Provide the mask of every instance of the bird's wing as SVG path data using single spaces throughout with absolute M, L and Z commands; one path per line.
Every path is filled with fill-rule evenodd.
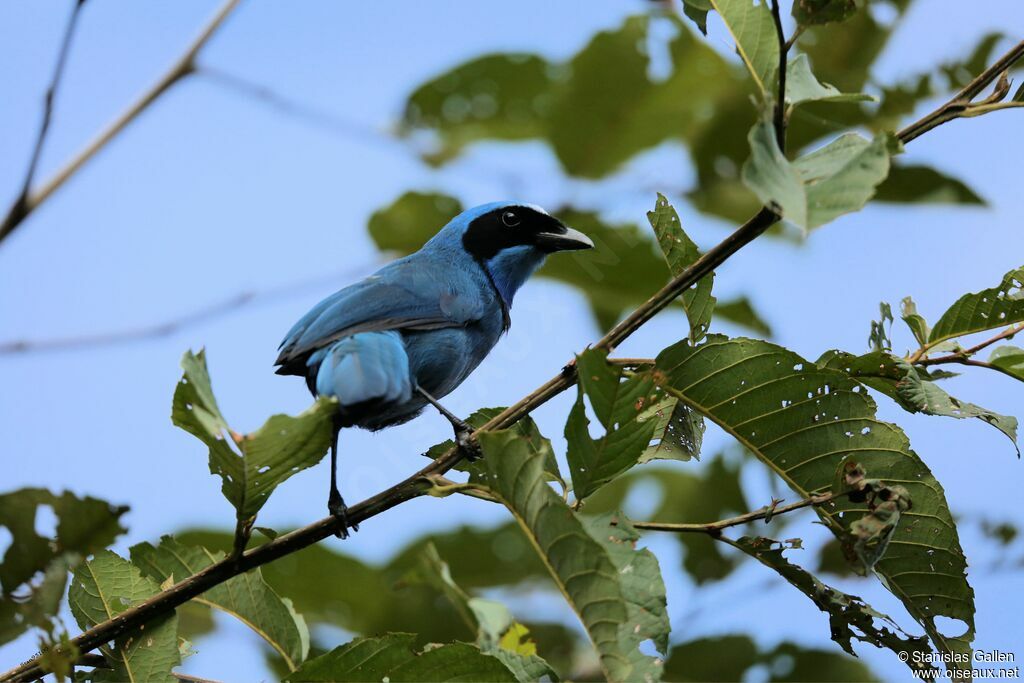
M 363 332 L 403 329 L 408 330 L 425 330 L 464 326 L 484 317 L 484 303 L 471 287 L 469 293 L 461 291 L 440 267 L 403 259 L 386 267 L 374 275 L 326 298 L 299 320 L 282 342 L 276 364 L 286 366 L 339 339 Z

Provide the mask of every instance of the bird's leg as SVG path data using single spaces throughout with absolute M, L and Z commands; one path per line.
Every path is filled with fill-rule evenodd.
M 348 537 L 348 530 L 351 526 L 352 531 L 358 531 L 358 524 L 350 524 L 348 520 L 348 509 L 341 495 L 337 485 L 337 447 L 338 437 L 341 426 L 336 418 L 334 427 L 330 450 L 331 458 L 331 480 L 328 507 L 329 513 L 338 520 L 341 526 L 334 534 L 339 538 L 344 539 Z
M 477 461 L 483 456 L 479 446 L 473 437 L 474 429 L 462 419 L 452 413 L 421 387 L 417 385 L 415 390 L 442 415 L 451 423 L 454 431 L 456 444 L 470 462 Z

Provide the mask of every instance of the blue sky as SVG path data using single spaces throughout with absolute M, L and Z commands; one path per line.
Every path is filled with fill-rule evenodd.
M 0 341 L 75 336 L 157 323 L 237 294 L 313 281 L 291 293 L 157 340 L 92 350 L 0 356 L 0 424 L 4 490 L 32 485 L 85 493 L 133 506 L 119 549 L 189 525 L 227 526 L 233 517 L 198 441 L 171 426 L 168 415 L 181 352 L 205 345 L 220 406 L 236 428 L 255 429 L 271 412 L 300 412 L 310 401 L 301 381 L 272 374 L 276 345 L 291 323 L 321 297 L 374 268 L 379 258 L 363 227 L 368 216 L 407 189 L 446 189 L 470 205 L 505 197 L 552 205 L 569 197 L 614 219 L 641 221 L 660 182 L 683 188 L 693 172 L 671 145 L 637 158 L 619 177 L 598 184 L 561 180 L 556 161 L 542 145 L 482 146 L 446 168 L 433 170 L 384 134 L 397 118 L 405 95 L 415 84 L 481 52 L 519 49 L 562 59 L 648 3 L 611 0 L 551 3 L 411 2 L 394 3 L 245 3 L 199 57 L 201 63 L 254 81 L 348 121 L 355 134 L 326 130 L 260 105 L 199 76 L 176 85 L 0 246 Z M 906 162 L 930 164 L 964 179 L 991 203 L 988 208 L 874 206 L 818 230 L 802 249 L 762 239 L 718 270 L 716 295 L 748 294 L 775 328 L 777 341 L 812 359 L 830 347 L 861 351 L 880 299 L 895 303 L 909 293 L 932 321 L 961 293 L 995 285 L 1024 255 L 1019 206 L 1020 114 L 1005 112 L 941 127 L 908 147 Z M 83 11 L 38 177 L 44 179 L 118 113 L 172 61 L 216 7 L 216 2 L 133 3 L 92 0 Z M 540 280 L 529 284 L 516 298 L 512 330 L 480 369 L 445 402 L 457 413 L 513 402 L 550 376 L 598 334 L 578 291 Z M 674 574 L 676 544 L 650 539 L 666 570 L 675 638 L 751 630 L 767 645 L 785 639 L 829 648 L 825 615 L 760 567 L 744 566 L 735 582 L 695 592 Z M 881 415 L 902 425 L 947 492 L 956 513 L 1017 519 L 1022 466 L 1002 436 L 979 422 L 911 416 L 881 401 Z M 6 98 L 0 113 L 0 198 L 5 206 L 20 185 L 69 2 L 44 1 L 0 4 L 0 78 Z M 990 0 L 982 5 L 918 0 L 877 66 L 885 81 L 966 53 L 989 29 L 1021 34 L 1024 8 L 1017 0 Z M 351 502 L 376 492 L 423 465 L 417 453 L 449 435 L 448 423 L 429 416 L 379 434 L 344 434 L 344 491 Z M 368 559 L 385 559 L 410 538 L 469 521 L 487 526 L 503 519 L 501 511 L 476 500 L 417 500 L 367 523 L 343 548 Z M 1012 650 L 1024 625 L 1023 575 L 982 569 L 996 558 L 990 543 L 966 530 L 962 536 L 977 597 L 977 648 Z M 202 676 L 254 680 L 265 674 L 254 636 L 227 620 L 183 668 Z M 277 491 L 261 515 L 261 524 L 283 528 L 323 517 L 328 472 L 322 465 L 295 477 Z M 1024 415 L 1024 387 L 1003 376 L 969 373 L 948 385 L 954 394 L 1003 413 Z M 622 355 L 650 355 L 684 334 L 685 320 L 675 313 L 661 316 L 622 346 Z M 730 226 L 678 204 L 687 231 L 703 246 L 718 242 Z M 558 446 L 570 395 L 539 409 L 534 417 Z M 900 605 L 877 584 L 851 583 L 849 588 L 909 626 Z M 890 654 L 860 648 L 875 671 L 890 679 L 906 671 Z M 766 503 L 768 491 L 762 470 L 744 472 L 752 505 Z M 32 653 L 34 642 L 24 638 L 3 648 L 3 663 Z M 709 41 L 724 53 L 730 49 L 722 27 L 713 25 Z M 821 535 L 804 517 L 800 530 L 813 539 Z M 897 339 L 897 352 L 911 343 L 905 334 Z M 640 181 L 652 192 L 628 191 Z

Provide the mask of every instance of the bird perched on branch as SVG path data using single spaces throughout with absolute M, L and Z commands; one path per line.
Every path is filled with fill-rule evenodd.
M 510 309 L 516 291 L 552 252 L 593 248 L 592 240 L 533 205 L 499 202 L 474 207 L 455 217 L 417 252 L 388 264 L 374 274 L 324 299 L 295 323 L 280 346 L 277 374 L 304 376 L 312 395 L 336 397 L 339 404 L 331 446 L 331 484 L 327 509 L 342 522 L 338 536 L 347 537 L 347 508 L 337 487 L 338 431 L 350 425 L 375 430 L 409 421 L 430 404 L 452 423 L 458 445 L 468 456 L 475 454 L 471 428 L 437 401 L 459 386 L 487 355 L 510 325 Z

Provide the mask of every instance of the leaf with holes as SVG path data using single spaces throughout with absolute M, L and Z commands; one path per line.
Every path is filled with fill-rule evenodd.
M 656 562 L 649 551 L 637 551 L 607 530 L 595 537 L 594 527 L 584 524 L 552 489 L 544 483 L 543 453 L 512 431 L 499 431 L 479 434 L 488 472 L 480 484 L 511 511 L 543 560 L 551 576 L 581 620 L 598 652 L 605 676 L 609 681 L 659 680 L 661 663 L 640 651 L 639 645 L 647 639 L 662 644 L 667 636 L 667 622 L 656 618 L 656 605 L 663 605 L 664 587 Z M 643 575 L 626 579 L 623 570 L 627 567 Z
M 300 470 L 313 466 L 326 454 L 332 436 L 332 417 L 337 409 L 335 400 L 321 398 L 310 408 L 296 417 L 281 414 L 270 417 L 262 427 L 253 433 L 242 435 L 231 430 L 221 412 L 214 397 L 203 351 L 196 354 L 187 351 L 181 362 L 184 374 L 175 391 L 172 410 L 172 422 L 208 445 L 210 472 L 223 478 L 222 493 L 235 507 L 239 521 L 252 520 L 275 488 Z
M 874 196 L 876 187 L 887 177 L 891 156 L 899 147 L 890 134 L 880 132 L 872 141 L 852 133 L 844 134 L 827 145 L 792 162 L 780 151 L 771 121 L 763 120 L 752 128 L 749 135 L 751 157 L 743 168 L 743 181 L 764 203 L 778 206 L 786 219 L 805 229 L 816 228 L 842 215 L 859 210 Z
M 966 562 L 942 487 L 911 448 L 905 435 L 897 426 L 876 419 L 875 404 L 859 384 L 842 372 L 820 368 L 791 352 L 769 342 L 713 336 L 696 348 L 683 341 L 659 353 L 653 375 L 660 385 L 729 432 L 803 497 L 829 490 L 838 466 L 851 452 L 871 475 L 906 487 L 914 507 L 905 513 L 885 553 L 878 561 L 874 569 L 943 652 L 969 653 L 974 635 L 974 596 L 966 577 Z M 865 505 L 842 499 L 816 509 L 822 519 L 838 537 L 846 537 L 853 523 L 867 512 Z M 943 634 L 934 621 L 939 616 L 959 620 L 967 626 L 963 634 Z
M 642 420 L 638 419 L 648 407 L 657 403 L 653 383 L 646 374 L 624 378 L 624 368 L 607 363 L 607 351 L 593 349 L 585 351 L 576 358 L 579 382 L 577 399 L 570 412 L 565 429 L 565 436 L 568 442 L 567 457 L 575 495 L 578 501 L 584 499 L 602 486 L 638 463 L 647 450 L 657 425 L 654 419 Z M 606 434 L 598 439 L 591 438 L 583 399 L 585 395 L 589 399 L 594 412 Z
M 66 583 L 68 570 L 75 567 L 83 558 L 111 544 L 117 536 L 125 532 L 119 521 L 128 508 L 113 506 L 104 501 L 89 497 L 79 498 L 69 492 L 57 496 L 46 489 L 27 488 L 0 495 L 0 527 L 7 528 L 11 541 L 0 564 L 0 644 L 10 641 L 32 626 L 46 627 L 57 612 Z M 49 507 L 57 521 L 54 538 L 46 538 L 37 533 L 37 519 L 41 509 Z
M 817 366 L 840 370 L 863 384 L 888 396 L 908 412 L 965 419 L 976 418 L 996 428 L 1010 439 L 1019 453 L 1016 434 L 1018 425 L 1015 417 L 1002 415 L 968 402 L 962 401 L 950 395 L 932 380 L 936 379 L 925 369 L 917 367 L 902 359 L 885 352 L 876 351 L 860 356 L 838 351 L 829 351 L 817 360 Z
M 463 642 L 435 646 L 418 652 L 415 647 L 416 635 L 403 633 L 389 633 L 379 637 L 358 638 L 325 654 L 308 661 L 298 670 L 289 675 L 285 680 L 293 683 L 319 681 L 344 682 L 387 681 L 394 683 L 457 681 L 490 681 L 515 683 L 515 676 L 496 658 L 483 653 L 477 648 Z
M 709 0 L 715 9 L 719 12 L 735 42 L 737 52 L 747 67 L 762 95 L 771 96 L 779 64 L 779 44 L 772 16 L 767 4 L 762 0 Z
M 647 217 L 656 235 L 672 276 L 678 276 L 700 258 L 701 254 L 697 246 L 683 230 L 677 212 L 663 195 L 658 193 L 654 211 L 647 212 Z M 717 299 L 711 294 L 714 281 L 714 273 L 709 273 L 683 293 L 682 302 L 690 324 L 690 338 L 695 344 L 707 333 Z
M 105 549 L 76 569 L 68 596 L 71 611 L 80 627 L 85 630 L 108 620 L 160 592 L 160 587 L 155 581 L 145 576 L 130 562 Z M 173 683 L 177 680 L 170 671 L 180 663 L 177 635 L 177 617 L 173 611 L 147 622 L 116 639 L 112 645 L 108 643 L 99 647 L 111 669 L 97 669 L 93 676 L 95 681 L 159 681 Z
M 694 458 L 699 459 L 706 427 L 702 416 L 684 403 L 671 396 L 663 396 L 637 417 L 638 422 L 654 420 L 655 426 L 651 437 L 652 442 L 641 455 L 638 462 L 642 464 L 653 460 L 664 459 L 687 461 Z
M 304 619 L 294 611 L 290 601 L 279 597 L 263 580 L 259 568 L 232 578 L 212 588 L 193 600 L 200 604 L 223 611 L 237 618 L 263 638 L 284 660 L 289 669 L 293 670 L 305 660 L 309 649 L 309 634 Z M 203 547 L 183 544 L 171 536 L 163 536 L 158 547 L 146 542 L 131 547 L 131 561 L 147 576 L 161 584 L 166 581 L 177 582 L 195 574 L 224 559 L 224 553 L 210 551 Z
M 851 655 L 855 655 L 852 644 L 853 639 L 891 650 L 914 671 L 929 671 L 937 673 L 934 667 L 924 662 L 935 656 L 924 637 L 916 638 L 905 633 L 890 617 L 874 610 L 858 597 L 844 593 L 823 583 L 804 569 L 791 563 L 784 555 L 787 544 L 767 538 L 745 536 L 735 540 L 724 538 L 725 542 L 752 557 L 777 572 L 791 584 L 810 598 L 819 609 L 829 615 L 831 638 Z
M 932 329 L 929 338 L 929 345 L 934 345 L 945 340 L 960 336 L 1016 324 L 1024 321 L 1024 266 L 1006 273 L 998 286 L 962 296 L 941 316 Z

